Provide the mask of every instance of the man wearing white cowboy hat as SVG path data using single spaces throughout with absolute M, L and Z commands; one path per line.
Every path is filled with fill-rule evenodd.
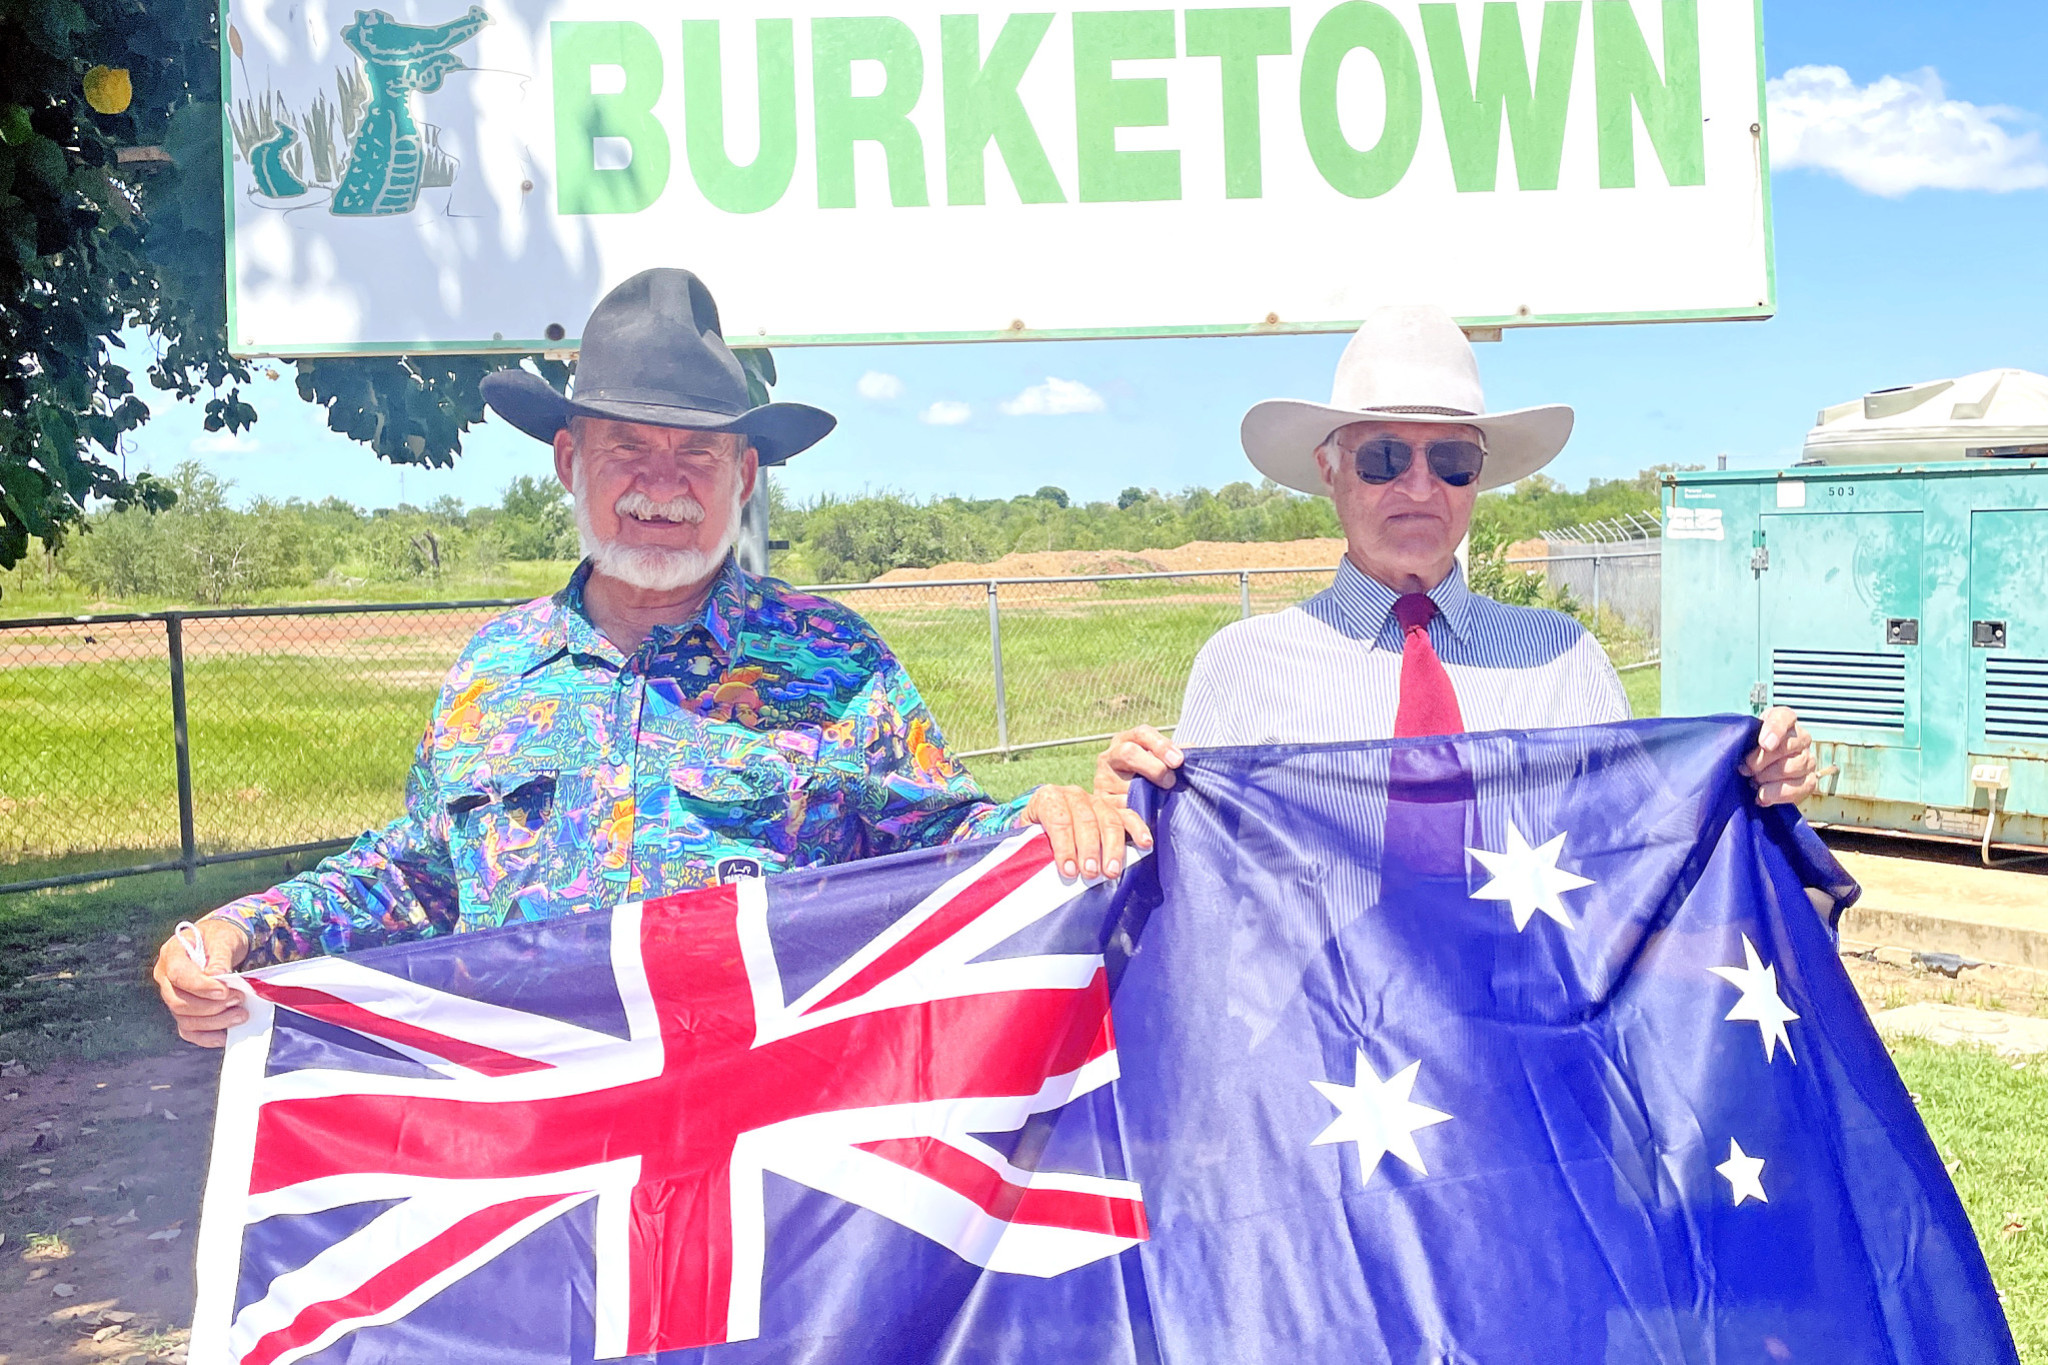
M 564 589 L 485 625 L 450 670 L 408 782 L 405 814 L 299 878 L 225 906 L 199 923 L 203 965 L 175 937 L 162 947 L 154 975 L 183 1038 L 215 1047 L 246 1014 L 218 974 L 285 959 L 598 909 L 742 876 L 840 861 L 1040 824 L 1066 877 L 1118 876 L 1127 835 L 1150 844 L 1136 815 L 1077 787 L 1042 787 L 1013 803 L 995 804 L 947 751 L 935 721 L 899 662 L 870 627 L 847 607 L 741 571 L 730 553 L 759 468 L 801 452 L 833 430 L 831 415 L 800 403 L 750 405 L 744 373 L 724 340 L 712 295 L 690 271 L 667 269 L 639 273 L 606 295 L 584 328 L 574 397 L 519 369 L 487 376 L 482 397 L 515 427 L 552 447 L 557 477 L 572 491 L 586 558 Z
M 1629 719 L 1625 692 L 1599 644 L 1575 621 L 1559 612 L 1505 605 L 1471 592 L 1456 559 L 1479 493 L 1536 473 L 1562 449 L 1573 427 L 1573 411 L 1561 404 L 1488 414 L 1471 345 L 1448 312 L 1430 305 L 1375 310 L 1351 340 L 1338 365 L 1330 404 L 1275 399 L 1254 405 L 1242 420 L 1241 441 L 1253 464 L 1277 483 L 1333 498 L 1348 548 L 1331 587 L 1292 609 L 1227 625 L 1200 650 L 1192 669 L 1174 741 L 1148 726 L 1120 734 L 1098 760 L 1097 793 L 1120 798 L 1134 776 L 1171 787 L 1182 747 L 1380 739 L 1472 731 L 1585 725 Z M 1789 708 L 1764 713 L 1757 747 L 1743 762 L 1763 804 L 1799 801 L 1817 786 L 1810 740 Z

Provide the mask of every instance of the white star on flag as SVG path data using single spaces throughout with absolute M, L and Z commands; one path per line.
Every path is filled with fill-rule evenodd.
M 1710 972 L 1738 988 L 1741 996 L 1724 1018 L 1728 1021 L 1752 1021 L 1757 1023 L 1768 1062 L 1774 1059 L 1775 1045 L 1783 1043 L 1790 1057 L 1796 1062 L 1785 1025 L 1801 1017 L 1788 1008 L 1778 993 L 1774 968 L 1763 964 L 1754 946 L 1744 933 L 1742 940 L 1747 967 L 1710 967 Z
M 1566 927 L 1572 927 L 1561 898 L 1563 892 L 1594 884 L 1592 880 L 1561 869 L 1556 865 L 1566 839 L 1564 833 L 1533 849 L 1511 820 L 1507 830 L 1507 851 L 1501 854 L 1475 848 L 1466 849 L 1492 873 L 1492 879 L 1471 898 L 1509 901 L 1517 932 L 1523 931 L 1535 913 L 1540 911 Z
M 1761 1202 L 1769 1202 L 1761 1184 L 1760 1176 L 1766 1162 L 1761 1158 L 1748 1156 L 1735 1139 L 1730 1139 L 1730 1157 L 1714 1169 L 1731 1183 L 1734 1205 L 1739 1206 L 1745 1199 L 1753 1197 Z
M 1362 1051 L 1357 1054 L 1356 1079 L 1352 1086 L 1315 1080 L 1310 1083 L 1339 1110 L 1338 1116 L 1310 1144 L 1321 1145 L 1349 1141 L 1357 1144 L 1363 1178 L 1368 1181 L 1384 1155 L 1392 1152 L 1417 1172 L 1428 1173 L 1413 1136 L 1416 1130 L 1450 1120 L 1453 1116 L 1408 1100 L 1420 1069 L 1418 1060 L 1382 1082 Z

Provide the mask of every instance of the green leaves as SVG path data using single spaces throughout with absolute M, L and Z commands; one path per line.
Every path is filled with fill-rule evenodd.
M 330 429 L 366 444 L 380 457 L 396 463 L 447 467 L 461 453 L 461 436 L 485 415 L 478 385 L 485 374 L 519 364 L 519 357 L 420 356 L 297 361 L 297 389 L 301 397 L 326 409 Z
M 180 337 L 209 329 L 176 294 L 166 295 L 141 228 L 151 187 L 116 170 L 120 146 L 161 139 L 178 109 L 218 97 L 218 60 L 211 45 L 212 7 L 187 0 L 0 0 L 0 235 L 0 413 L 0 567 L 18 561 L 32 537 L 57 544 L 79 520 L 87 502 L 167 507 L 173 495 L 154 479 L 129 480 L 100 458 L 149 417 L 127 369 L 110 358 L 124 329 L 141 327 L 169 343 L 150 377 L 159 389 L 197 391 L 196 379 L 227 380 L 236 367 L 218 362 L 222 340 L 181 350 Z M 94 67 L 129 68 L 132 102 L 113 113 L 94 113 L 87 105 L 83 78 Z M 213 235 L 212 287 L 219 292 L 218 227 Z M 219 165 L 213 162 L 213 219 L 219 221 Z M 104 106 L 116 105 L 103 76 L 95 80 Z
M 770 389 L 778 380 L 771 351 L 765 348 L 736 348 L 734 354 L 746 375 L 750 403 L 757 407 L 770 401 Z
M 235 434 L 253 425 L 257 417 L 256 409 L 241 399 L 241 391 L 238 386 L 225 397 L 214 397 L 205 404 L 204 429 L 210 432 L 225 430 Z

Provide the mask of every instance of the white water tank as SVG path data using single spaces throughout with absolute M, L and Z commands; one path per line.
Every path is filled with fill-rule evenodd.
M 1857 400 L 1824 408 L 1806 437 L 1802 463 L 1847 464 L 1923 462 L 2048 455 L 2048 377 L 2019 369 L 1995 369 L 1958 378 L 1874 391 Z

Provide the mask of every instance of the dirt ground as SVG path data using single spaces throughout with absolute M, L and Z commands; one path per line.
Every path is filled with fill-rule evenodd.
M 116 1064 L 59 1063 L 30 1076 L 20 1066 L 0 1066 L 0 1200 L 8 1226 L 51 1229 L 26 1245 L 0 1244 L 0 1365 L 34 1362 L 183 1362 L 193 1299 L 193 1242 L 212 1125 L 220 1053 L 182 1047 L 171 1054 Z
M 183 626 L 183 646 L 188 664 L 228 656 L 391 654 L 401 649 L 430 651 L 450 657 L 479 627 L 503 608 L 456 611 L 373 611 L 311 616 L 255 616 L 187 621 Z M 164 625 L 155 621 L 55 626 L 9 632 L 0 655 L 0 668 L 162 661 L 165 647 Z
M 1195 541 L 1175 548 L 1138 551 L 1058 551 L 1013 553 L 988 563 L 952 562 L 924 568 L 894 569 L 878 577 L 874 582 L 922 582 L 994 577 L 1054 577 L 1071 575 L 1176 572 L 1254 568 L 1329 569 L 1343 555 L 1344 541 L 1337 539 L 1306 539 L 1286 542 L 1221 542 Z
M 1927 1001 L 2034 1017 L 2048 1017 L 2048 976 L 2033 971 L 1990 964 L 1961 968 L 1955 976 L 1919 965 L 1904 950 L 1881 948 L 1867 954 L 1844 953 L 1841 959 L 1866 1006 L 1872 1012 Z
M 183 626 L 187 664 L 223 657 L 298 655 L 392 658 L 406 652 L 449 657 L 498 607 L 470 611 L 352 612 L 320 616 L 268 616 L 191 620 Z M 1269 568 L 1329 569 L 1343 555 L 1341 539 L 1307 539 L 1287 542 L 1193 542 L 1174 548 L 1142 551 L 1060 551 L 1010 554 L 988 564 L 953 562 L 924 569 L 895 569 L 873 580 L 878 583 L 911 583 L 995 577 L 1018 578 Z M 154 621 L 64 625 L 10 632 L 0 653 L 0 669 L 162 661 L 164 646 L 163 625 Z M 431 683 L 442 675 L 437 667 L 419 675 Z M 878 604 L 882 599 L 863 596 L 862 603 Z

